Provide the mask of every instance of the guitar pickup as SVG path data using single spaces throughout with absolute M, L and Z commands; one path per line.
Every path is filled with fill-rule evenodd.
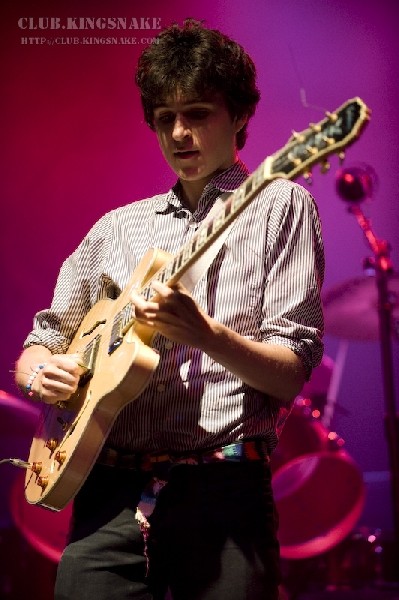
M 111 354 L 120 346 L 123 340 L 122 327 L 122 323 L 123 319 L 120 313 L 115 319 L 113 325 L 111 333 L 110 343 L 108 349 L 108 353 Z
M 134 315 L 131 303 L 125 305 L 121 311 L 115 316 L 111 332 L 110 341 L 108 349 L 108 353 L 111 354 L 122 344 L 124 336 L 128 327 L 134 320 Z
M 101 337 L 100 335 L 97 335 L 86 348 L 84 353 L 82 357 L 82 362 L 80 366 L 84 368 L 85 372 L 81 375 L 78 386 L 83 388 L 93 376 L 95 365 L 96 360 L 99 348 Z

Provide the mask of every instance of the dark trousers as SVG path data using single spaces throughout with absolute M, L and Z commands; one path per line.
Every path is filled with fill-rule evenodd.
M 136 472 L 108 467 L 96 466 L 75 501 L 73 522 L 70 541 L 63 555 L 58 569 L 55 600 L 163 600 L 172 594 L 174 600 L 277 600 L 279 579 L 279 554 L 276 536 L 276 518 L 271 489 L 269 466 L 257 461 L 243 463 L 221 462 L 203 465 L 176 465 L 170 471 L 168 483 L 160 492 L 155 509 L 150 519 L 150 533 L 146 550 L 139 526 L 135 519 L 135 512 L 145 481 L 145 476 Z M 147 563 L 144 550 L 148 552 L 149 572 L 146 576 Z

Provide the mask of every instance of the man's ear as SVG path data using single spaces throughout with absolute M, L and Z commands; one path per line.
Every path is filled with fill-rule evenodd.
M 248 119 L 247 115 L 243 115 L 241 118 L 235 117 L 234 121 L 236 128 L 236 133 L 238 133 L 243 127 L 246 123 L 247 123 Z

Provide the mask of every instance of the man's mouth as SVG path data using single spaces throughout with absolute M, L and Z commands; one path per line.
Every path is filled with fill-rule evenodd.
M 183 159 L 189 159 L 197 155 L 198 155 L 198 151 L 194 150 L 191 150 L 187 151 L 176 151 L 174 154 L 176 158 Z

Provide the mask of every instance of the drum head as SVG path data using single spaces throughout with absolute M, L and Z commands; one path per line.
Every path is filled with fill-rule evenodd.
M 272 483 L 280 521 L 279 536 L 282 558 L 293 559 L 303 559 L 326 552 L 345 538 L 357 523 L 363 509 L 365 496 L 365 488 L 360 471 L 352 459 L 342 450 L 329 450 L 301 456 L 287 463 L 274 473 Z

